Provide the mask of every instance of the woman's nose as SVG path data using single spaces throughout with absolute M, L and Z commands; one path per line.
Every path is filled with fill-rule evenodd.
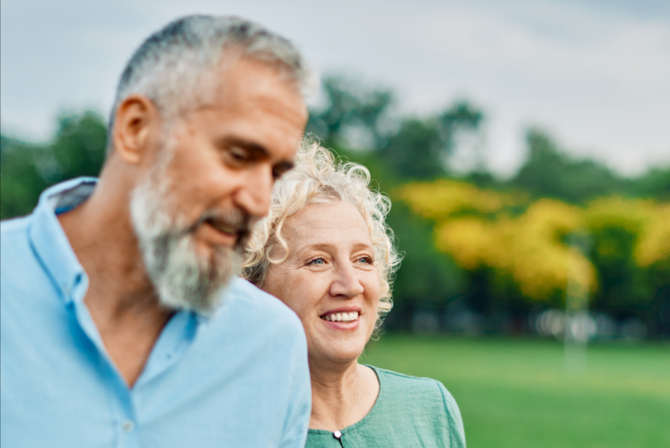
M 364 292 L 364 288 L 359 279 L 353 266 L 352 266 L 350 262 L 343 265 L 341 264 L 337 266 L 336 273 L 337 273 L 336 277 L 331 285 L 330 292 L 333 297 L 342 296 L 348 298 L 352 298 Z

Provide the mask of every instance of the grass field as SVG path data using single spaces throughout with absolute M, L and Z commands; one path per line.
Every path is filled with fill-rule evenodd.
M 460 404 L 469 448 L 583 447 L 596 448 L 670 448 L 670 347 L 666 345 L 635 345 L 613 344 L 588 346 L 586 368 L 580 373 L 566 373 L 564 369 L 564 354 L 562 345 L 553 341 L 498 339 L 471 339 L 386 334 L 377 342 L 369 343 L 361 362 L 417 376 L 431 377 L 442 381 Z

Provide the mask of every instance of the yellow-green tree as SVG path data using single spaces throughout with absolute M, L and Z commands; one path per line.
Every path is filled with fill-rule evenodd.
M 490 278 L 491 293 L 501 296 L 518 294 L 519 298 L 529 303 L 555 304 L 565 296 L 568 276 L 588 290 L 593 298 L 593 305 L 611 312 L 642 312 L 652 307 L 657 289 L 670 282 L 670 204 L 652 201 L 608 197 L 599 199 L 582 206 L 571 205 L 557 200 L 543 199 L 531 201 L 523 195 L 480 189 L 468 183 L 452 180 L 410 183 L 398 189 L 396 197 L 408 204 L 414 213 L 435 222 L 434 243 L 439 250 L 452 256 L 459 266 L 470 272 L 486 271 Z M 569 234 L 584 230 L 591 236 L 592 246 L 587 257 L 567 243 Z

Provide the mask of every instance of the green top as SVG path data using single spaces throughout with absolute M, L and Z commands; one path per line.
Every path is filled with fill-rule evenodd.
M 340 439 L 335 438 L 336 433 L 325 430 L 309 429 L 306 448 L 338 448 L 371 447 L 377 448 L 396 447 L 410 448 L 414 447 L 433 448 L 431 447 L 465 448 L 465 439 L 463 425 L 459 409 L 453 397 L 439 381 L 427 378 L 418 378 L 370 366 L 376 372 L 380 385 L 379 396 L 370 412 L 360 421 L 340 431 Z

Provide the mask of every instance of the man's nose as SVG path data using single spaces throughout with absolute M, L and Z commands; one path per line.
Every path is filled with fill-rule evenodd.
M 336 277 L 331 285 L 330 294 L 335 297 L 339 296 L 343 296 L 347 298 L 352 298 L 364 292 L 364 288 L 356 274 L 356 271 L 349 260 L 348 262 L 338 264 L 336 268 Z
M 264 217 L 268 214 L 271 201 L 271 197 L 274 184 L 274 180 L 271 167 L 257 167 L 259 169 L 249 170 L 244 177 L 235 195 L 235 201 L 239 207 L 246 211 L 251 217 L 259 219 Z

